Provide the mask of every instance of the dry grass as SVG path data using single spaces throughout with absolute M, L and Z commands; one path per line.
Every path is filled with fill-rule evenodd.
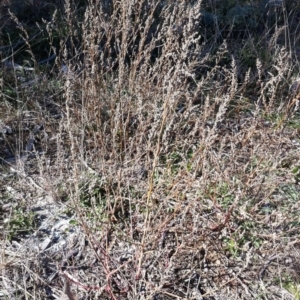
M 129 1 L 105 1 L 101 4 L 88 4 L 85 9 L 66 0 L 63 13 L 55 12 L 51 20 L 46 20 L 40 30 L 48 34 L 49 57 L 54 51 L 57 57 L 51 67 L 39 65 L 31 45 L 31 35 L 25 25 L 18 24 L 28 53 L 20 57 L 32 63 L 34 71 L 16 70 L 4 65 L 1 71 L 1 123 L 2 137 L 0 141 L 1 171 L 0 225 L 1 230 L 0 265 L 0 299 L 276 299 L 300 299 L 299 231 L 300 127 L 298 90 L 288 90 L 298 72 L 298 65 L 292 45 L 297 42 L 296 34 L 290 35 L 287 28 L 267 31 L 265 36 L 267 57 L 262 58 L 258 48 L 253 68 L 246 68 L 236 49 L 240 40 L 212 38 L 201 31 L 201 0 L 193 4 L 133 0 Z

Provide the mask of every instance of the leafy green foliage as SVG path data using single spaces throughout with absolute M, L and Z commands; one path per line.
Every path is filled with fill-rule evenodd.
M 36 222 L 35 217 L 35 213 L 33 212 L 27 212 L 20 208 L 15 210 L 14 210 L 7 223 L 6 224 L 6 229 L 8 233 L 8 239 L 11 240 L 15 238 L 17 239 L 21 236 L 31 233 L 35 228 Z

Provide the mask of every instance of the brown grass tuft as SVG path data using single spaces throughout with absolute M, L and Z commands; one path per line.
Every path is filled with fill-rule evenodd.
M 0 267 L 2 274 L 0 284 L 0 297 L 13 299 L 299 299 L 299 185 L 300 172 L 299 101 L 294 85 L 299 71 L 293 46 L 298 40 L 296 33 L 290 34 L 294 21 L 278 18 L 272 27 L 254 37 L 245 38 L 252 28 L 242 34 L 237 23 L 228 24 L 220 16 L 221 7 L 209 7 L 207 1 L 180 2 L 166 1 L 111 1 L 76 3 L 67 0 L 63 5 L 56 4 L 53 16 L 40 22 L 38 26 L 19 20 L 20 16 L 11 13 L 12 20 L 18 25 L 10 34 L 20 34 L 21 42 L 14 40 L 2 48 L 0 129 L 2 133 L 0 141 L 1 196 L 0 201 Z M 281 5 L 292 14 L 297 14 L 296 7 Z M 244 14 L 249 7 L 243 2 Z M 246 52 L 253 46 L 256 53 Z M 225 7 L 232 14 L 238 12 Z

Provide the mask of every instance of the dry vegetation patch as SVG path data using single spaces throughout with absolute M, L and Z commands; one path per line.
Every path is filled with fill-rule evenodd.
M 207 2 L 180 3 L 148 1 L 110 1 L 79 3 L 67 2 L 52 15 L 38 26 L 47 38 L 48 54 L 57 54 L 45 65 L 38 62 L 27 30 L 34 30 L 33 24 L 28 28 L 20 21 L 18 27 L 28 51 L 20 56 L 12 52 L 20 67 L 3 61 L 0 106 L 7 108 L 0 114 L 0 192 L 0 269 L 2 273 L 0 284 L 0 298 L 6 299 L 299 299 L 299 185 L 300 173 L 299 101 L 294 83 L 299 69 L 291 40 L 297 41 L 296 33 L 290 34 L 288 28 L 294 28 L 294 18 L 290 24 L 284 17 L 287 10 L 297 15 L 296 7 L 283 7 L 278 13 L 277 25 L 285 19 L 286 30 L 267 30 L 257 45 L 256 52 L 250 55 L 245 46 L 255 42 L 241 34 L 242 18 L 229 29 L 226 19 L 221 18 L 221 10 L 236 15 L 242 8 L 209 7 Z M 248 1 L 243 1 L 243 15 L 249 8 Z M 30 71 L 23 68 L 25 61 L 31 61 Z M 5 47 L 1 50 L 8 57 Z

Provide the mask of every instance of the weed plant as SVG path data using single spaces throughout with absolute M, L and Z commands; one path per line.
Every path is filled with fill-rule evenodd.
M 1 195 L 0 201 L 1 225 L 0 267 L 2 274 L 0 285 L 0 298 L 17 299 L 299 299 L 300 276 L 299 253 L 299 210 L 300 126 L 298 78 L 299 32 L 297 21 L 300 13 L 298 1 L 157 1 L 149 0 L 57 1 L 45 4 L 41 1 L 23 2 L 27 10 L 39 9 L 42 18 L 35 14 L 34 22 L 17 9 L 20 1 L 13 0 L 0 4 L 2 20 L 0 119 Z M 58 219 L 71 219 L 59 237 L 55 235 Z M 51 251 L 61 236 L 67 237 L 63 250 Z M 74 236 L 79 231 L 81 244 L 70 242 L 67 236 Z M 51 232 L 53 246 L 45 246 Z M 55 59 L 39 64 L 53 54 Z

